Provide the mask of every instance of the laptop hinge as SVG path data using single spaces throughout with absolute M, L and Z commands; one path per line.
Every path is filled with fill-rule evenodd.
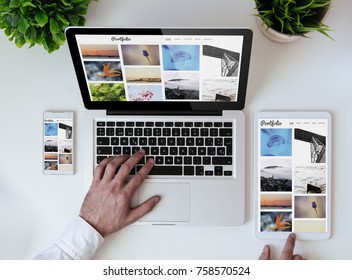
M 153 115 L 157 116 L 160 115 L 175 115 L 180 116 L 184 115 L 185 116 L 189 115 L 200 116 L 206 116 L 204 115 L 211 116 L 221 116 L 222 114 L 222 110 L 210 110 L 212 111 L 204 110 L 184 111 L 179 111 L 175 110 L 165 111 L 137 111 L 131 110 L 133 111 L 113 110 L 107 110 L 107 114 L 108 116 L 117 115 Z

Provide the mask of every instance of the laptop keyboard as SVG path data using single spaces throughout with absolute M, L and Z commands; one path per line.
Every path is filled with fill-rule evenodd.
M 155 164 L 149 175 L 194 176 L 233 176 L 233 124 L 231 121 L 217 122 L 187 122 L 168 122 L 113 121 L 96 121 L 96 164 L 98 164 L 107 157 L 122 155 L 131 155 L 142 148 L 146 151 L 146 155 L 131 173 L 133 174 L 140 169 L 145 162 L 151 157 L 155 159 Z

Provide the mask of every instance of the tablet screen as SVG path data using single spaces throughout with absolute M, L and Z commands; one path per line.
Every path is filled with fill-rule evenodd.
M 307 233 L 328 233 L 329 193 L 328 167 L 329 160 L 328 145 L 329 119 L 307 119 L 301 118 L 297 119 L 279 118 L 258 118 L 257 123 L 257 178 L 256 182 L 257 194 L 257 232 L 272 233 L 286 232 Z

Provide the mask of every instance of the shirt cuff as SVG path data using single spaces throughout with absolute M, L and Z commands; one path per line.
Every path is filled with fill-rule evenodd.
M 64 233 L 63 233 L 55 244 L 74 259 L 79 260 L 86 260 L 91 259 L 102 244 L 104 242 L 104 238 L 90 225 L 86 221 L 80 217 L 76 217 L 69 225 Z

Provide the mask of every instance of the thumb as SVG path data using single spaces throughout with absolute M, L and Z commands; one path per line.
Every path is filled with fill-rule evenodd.
M 155 206 L 160 200 L 161 198 L 158 196 L 153 196 L 135 208 L 131 209 L 131 210 L 126 220 L 127 225 L 131 224 L 135 222 L 146 214 L 152 211 Z
M 261 254 L 259 258 L 259 260 L 270 260 L 270 247 L 267 245 L 265 245 Z

